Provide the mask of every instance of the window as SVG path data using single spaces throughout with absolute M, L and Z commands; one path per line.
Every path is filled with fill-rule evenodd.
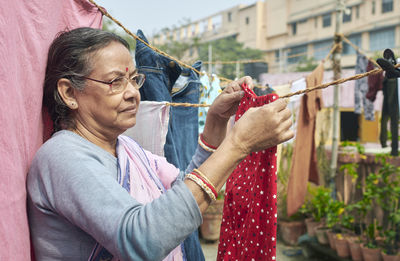
M 343 42 L 343 51 L 342 49 L 343 55 L 348 55 L 355 54 L 356 52 L 354 48 L 345 42 Z M 350 35 L 348 38 L 350 41 L 351 42 L 358 47 L 361 48 L 361 34 L 358 34 L 354 35 Z
M 331 40 L 328 40 L 324 41 L 317 42 L 313 45 L 313 49 L 314 55 L 313 54 L 314 59 L 318 61 L 324 59 L 329 52 L 330 50 L 331 45 L 332 47 L 333 41 Z
M 307 45 L 300 45 L 302 46 L 298 46 L 291 48 L 288 54 L 288 58 L 287 60 L 289 64 L 297 63 L 298 62 L 303 58 L 307 56 Z
M 297 33 L 297 23 L 293 23 L 292 26 L 292 35 L 296 35 Z
M 316 29 L 318 26 L 318 19 L 316 16 L 314 19 L 314 25 Z
M 232 20 L 232 13 L 230 12 L 228 12 L 228 22 L 231 22 Z
M 395 47 L 395 29 L 396 28 L 392 27 L 387 29 L 382 29 L 371 32 L 370 33 L 370 49 L 371 51 L 375 51 L 382 50 L 387 48 L 391 48 Z
M 352 18 L 352 11 L 353 10 L 349 9 L 350 11 L 347 15 L 346 12 L 343 12 L 343 20 L 342 18 L 343 23 L 350 22 Z
M 324 28 L 326 27 L 330 27 L 331 25 L 331 14 L 329 13 L 322 16 L 322 18 L 323 21 L 322 22 Z
M 374 14 L 375 14 L 376 10 L 376 3 L 374 0 L 372 3 L 372 8 L 371 13 Z
M 382 0 L 382 13 L 390 12 L 393 11 L 393 0 Z
M 280 52 L 281 51 L 277 50 L 275 52 L 275 62 L 277 62 L 277 64 L 280 60 Z
M 361 6 L 358 5 L 355 7 L 356 11 L 356 19 L 359 19 L 359 7 Z
M 249 17 L 246 17 L 246 23 L 248 26 L 249 22 L 250 24 Z

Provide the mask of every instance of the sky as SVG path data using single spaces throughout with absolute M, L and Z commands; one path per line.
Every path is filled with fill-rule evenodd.
M 247 5 L 255 3 L 257 0 L 170 0 L 142 0 L 138 1 L 134 0 L 93 0 L 98 4 L 106 9 L 112 16 L 118 20 L 128 29 L 135 34 L 138 29 L 142 29 L 145 35 L 149 36 L 153 35 L 165 27 L 171 28 L 173 25 L 178 26 L 187 19 L 191 21 L 195 21 L 229 8 L 242 4 Z

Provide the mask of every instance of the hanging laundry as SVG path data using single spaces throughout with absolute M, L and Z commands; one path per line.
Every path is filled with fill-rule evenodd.
M 291 92 L 293 93 L 299 91 L 304 90 L 308 87 L 307 86 L 305 78 L 300 78 L 300 79 L 293 82 L 291 86 Z M 290 97 L 290 101 L 293 102 L 294 102 L 298 100 L 303 96 L 301 95 L 297 95 Z
M 368 76 L 368 91 L 366 95 L 366 98 L 373 102 L 375 101 L 377 93 L 380 90 L 382 90 L 383 74 L 382 72 L 377 74 L 372 74 Z M 368 61 L 367 68 L 367 72 L 372 70 L 375 69 L 375 65 L 370 61 Z
M 166 105 L 166 102 L 142 101 L 140 104 L 140 108 L 136 116 L 136 122 L 135 126 L 127 130 L 124 134 L 132 138 L 137 142 L 145 149 L 159 156 L 164 156 L 164 146 L 166 141 L 166 137 L 168 130 L 169 118 L 170 106 Z
M 233 172 L 227 181 L 222 222 L 218 250 L 217 260 L 276 260 L 276 240 L 277 218 L 277 207 L 276 202 L 277 192 L 276 145 L 275 147 L 257 152 L 253 152 L 242 161 Z M 245 94 L 240 103 L 235 119 L 237 121 L 250 107 L 258 107 L 272 102 L 279 97 L 275 94 L 271 94 L 264 96 L 257 97 L 253 91 L 246 87 L 244 87 Z
M 316 117 L 318 110 L 321 110 L 322 106 L 322 97 L 320 89 L 312 92 L 310 92 L 304 95 L 301 100 L 297 124 L 297 129 L 294 150 L 293 154 L 291 171 L 288 184 L 287 199 L 287 212 L 288 216 L 293 215 L 300 208 L 304 201 L 306 194 L 308 181 L 311 181 L 317 184 L 319 183 L 318 175 L 316 151 L 314 136 L 316 125 Z M 322 62 L 306 79 L 308 89 L 316 86 L 322 83 L 324 70 Z
M 381 147 L 387 147 L 387 138 L 388 140 L 387 125 L 390 118 L 390 130 L 392 135 L 391 144 L 391 156 L 398 156 L 398 136 L 399 114 L 399 110 L 398 87 L 398 79 L 396 78 L 389 79 L 385 77 L 383 84 L 383 90 L 382 88 L 384 99 L 383 98 L 382 112 L 380 136 Z
M 365 119 L 370 121 L 374 121 L 374 106 L 373 102 L 367 99 L 366 95 L 368 91 L 368 79 L 365 77 L 355 81 L 354 96 L 354 105 L 355 103 L 354 113 L 361 114 L 363 106 Z M 355 69 L 355 74 L 360 74 L 365 73 L 367 69 L 368 59 L 366 56 L 357 51 L 357 57 Z
M 202 104 L 212 104 L 212 103 L 215 99 L 222 91 L 221 87 L 220 86 L 220 80 L 217 75 L 213 74 L 211 77 L 211 82 L 208 75 L 207 74 L 203 74 L 200 78 L 201 85 L 200 88 L 200 96 L 199 103 Z M 199 133 L 202 133 L 204 129 L 204 125 L 205 123 L 206 117 L 209 107 L 199 107 L 198 111 L 199 115 L 198 123 L 199 127 Z
M 198 103 L 199 99 L 199 94 L 200 82 L 198 74 L 193 70 L 179 66 L 176 62 L 154 51 L 142 42 L 138 40 L 136 41 L 135 58 L 136 64 L 138 71 L 146 75 L 146 80 L 140 90 L 141 100 L 160 101 L 183 103 Z M 198 137 L 198 109 L 195 107 L 170 107 L 170 118 L 164 151 L 167 161 L 184 171 L 188 165 L 197 147 Z M 184 248 L 187 260 L 202 261 L 205 259 L 203 254 L 198 236 L 197 230 L 184 240 Z M 136 35 L 147 43 L 148 41 L 140 29 Z M 201 62 L 197 62 L 191 66 L 199 71 L 202 64 Z M 177 80 L 178 84 L 174 86 Z M 181 75 L 182 77 L 178 80 Z

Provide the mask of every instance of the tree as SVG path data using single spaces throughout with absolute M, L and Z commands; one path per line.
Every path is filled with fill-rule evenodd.
M 295 70 L 297 72 L 306 72 L 313 71 L 318 65 L 313 57 L 308 58 L 306 57 L 302 57 L 298 63 Z
M 212 61 L 235 61 L 257 59 L 262 59 L 263 51 L 256 49 L 249 48 L 245 48 L 243 43 L 239 43 L 234 37 L 228 37 L 222 39 L 200 44 L 198 50 L 200 60 L 207 61 L 208 59 L 208 47 L 211 43 L 212 47 Z M 232 79 L 235 78 L 236 64 L 223 64 L 221 70 L 218 72 L 221 76 Z M 240 70 L 243 71 L 243 64 L 240 65 Z
M 103 20 L 103 25 L 102 30 L 114 33 L 118 35 L 128 42 L 128 43 L 130 47 L 130 51 L 132 52 L 135 50 L 136 42 L 134 38 L 126 33 L 127 32 L 122 32 L 116 29 L 115 25 L 113 21 L 105 17 Z

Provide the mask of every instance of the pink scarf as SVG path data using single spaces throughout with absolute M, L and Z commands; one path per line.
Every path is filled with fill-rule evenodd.
M 153 154 L 145 150 L 132 139 L 126 136 L 120 135 L 118 138 L 116 150 L 118 161 L 118 183 L 125 188 L 130 194 L 134 198 L 141 204 L 146 204 L 159 197 L 171 187 L 171 183 L 175 180 L 179 173 L 179 170 L 167 162 L 165 158 Z M 103 260 L 108 260 L 117 261 L 106 249 L 96 244 L 88 261 Z M 182 244 L 172 251 L 163 261 L 183 261 Z

